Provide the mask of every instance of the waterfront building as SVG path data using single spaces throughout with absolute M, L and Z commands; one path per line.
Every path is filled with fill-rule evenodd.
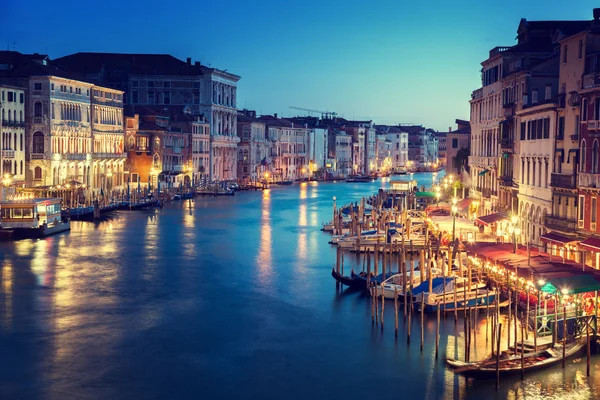
M 416 168 L 424 170 L 432 167 L 438 163 L 438 141 L 435 135 L 435 131 L 420 125 L 416 126 L 401 126 L 401 129 L 408 131 L 408 158 L 413 164 L 410 164 Z
M 169 124 L 171 132 L 179 132 L 187 135 L 187 147 L 182 148 L 181 151 L 186 158 L 184 160 L 185 165 L 184 169 L 184 173 L 190 175 L 191 182 L 195 185 L 206 182 L 209 178 L 210 160 L 210 125 L 204 117 L 188 113 L 182 111 L 172 116 Z M 184 178 L 184 183 L 189 183 L 189 179 Z
M 313 177 L 320 179 L 325 178 L 326 173 L 330 173 L 331 166 L 327 168 L 327 164 L 329 141 L 329 126 L 321 118 L 310 117 L 297 117 L 287 118 L 296 126 L 303 126 L 308 129 L 307 134 L 307 153 L 308 169 Z
M 459 176 L 463 169 L 468 170 L 468 157 L 470 153 L 470 125 L 469 121 L 458 119 L 455 121 L 457 125 L 457 130 L 450 130 L 446 136 L 445 140 L 446 162 L 446 174 L 453 174 Z
M 123 153 L 123 91 L 104 87 L 84 80 L 54 63 L 47 56 L 36 54 L 28 55 L 10 51 L 0 52 L 0 79 L 25 87 L 25 142 L 26 152 L 25 183 L 29 186 L 63 185 L 74 182 L 99 190 L 120 187 L 123 183 L 125 157 Z
M 0 123 L 1 140 L 0 167 L 0 177 L 4 177 L 5 173 L 11 175 L 12 180 L 15 185 L 24 184 L 25 180 L 25 91 L 23 87 L 4 85 L 0 85 L 0 90 L 1 100 L 0 105 L 2 116 Z
M 392 141 L 388 140 L 387 135 L 381 133 L 376 135 L 376 152 L 377 156 L 375 162 L 375 170 L 382 172 L 390 172 L 393 170 L 392 151 Z
M 577 233 L 578 225 L 578 194 L 577 181 L 579 169 L 579 134 L 581 115 L 581 108 L 579 92 L 582 86 L 582 81 L 585 71 L 586 49 L 588 45 L 593 49 L 592 41 L 587 41 L 588 31 L 583 31 L 563 38 L 558 43 L 560 48 L 559 63 L 559 92 L 557 100 L 557 130 L 555 140 L 555 151 L 553 157 L 553 168 L 551 176 L 552 202 L 552 209 L 546 217 L 545 224 L 546 228 L 552 232 L 562 235 L 567 240 L 561 241 L 541 239 L 547 244 L 548 252 L 555 255 L 563 256 L 568 259 L 579 259 L 579 252 L 566 244 L 580 237 Z
M 352 157 L 352 150 L 353 146 L 352 141 L 352 136 L 348 135 L 345 131 L 334 130 L 333 134 L 330 137 L 330 155 L 334 160 L 333 169 L 335 177 L 342 178 L 348 177 L 353 172 Z
M 240 142 L 238 146 L 238 179 L 257 181 L 265 178 L 267 172 L 272 175 L 273 158 L 271 154 L 271 142 L 268 138 L 266 132 L 266 123 L 256 117 L 256 111 L 246 110 L 238 112 L 237 125 L 237 133 L 240 138 Z
M 271 116 L 266 115 L 259 118 L 265 125 L 268 140 L 271 142 L 271 156 L 273 160 L 273 180 L 292 180 L 308 178 L 309 174 L 307 159 L 307 145 L 309 129 L 305 126 L 295 126 L 295 124 L 287 119 L 280 118 L 275 114 Z
M 228 180 L 237 178 L 237 161 L 239 137 L 237 135 L 237 84 L 240 77 L 223 70 L 204 66 L 198 61 L 192 63 L 192 58 L 187 58 L 185 62 L 167 54 L 128 54 L 106 53 L 85 53 L 81 52 L 56 59 L 59 65 L 105 83 L 103 84 L 127 91 L 128 109 L 132 115 L 137 110 L 158 105 L 164 109 L 185 110 L 195 116 L 200 116 L 206 119 L 210 125 L 211 144 L 209 176 L 210 180 Z
M 437 142 L 438 147 L 437 152 L 437 167 L 443 167 L 447 165 L 447 134 L 444 132 L 436 132 L 435 135 Z M 451 128 L 448 130 L 451 131 Z
M 128 156 L 127 161 L 129 176 L 128 181 L 134 184 L 138 182 L 142 187 L 157 187 L 159 181 L 168 187 L 183 185 L 190 185 L 192 174 L 192 158 L 190 157 L 191 129 L 174 129 L 170 124 L 170 117 L 156 114 L 151 113 L 143 115 L 136 114 L 126 118 L 126 149 Z
M 576 91 L 565 91 L 567 97 L 566 101 L 569 106 L 579 108 L 579 115 L 575 115 L 575 126 L 569 126 L 565 117 L 565 135 L 571 134 L 571 139 L 579 141 L 579 171 L 577 179 L 578 184 L 577 223 L 578 232 L 587 239 L 580 243 L 580 250 L 584 251 L 586 263 L 600 269 L 600 246 L 594 236 L 600 233 L 600 227 L 598 223 L 598 199 L 600 195 L 600 69 L 600 9 L 594 9 L 594 19 L 586 31 L 569 42 L 565 41 L 561 43 L 561 62 L 566 59 L 565 68 L 572 61 L 571 57 L 575 57 L 580 61 L 576 64 L 581 70 L 581 63 L 583 59 L 583 74 L 576 77 L 581 83 L 581 88 Z
M 389 127 L 380 127 L 380 132 L 386 133 L 387 140 L 389 140 L 391 144 L 391 149 L 392 169 L 398 171 L 407 167 L 408 155 L 408 133 L 398 126 L 391 126 Z

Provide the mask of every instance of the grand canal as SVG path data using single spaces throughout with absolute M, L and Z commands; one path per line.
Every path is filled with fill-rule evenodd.
M 445 368 L 444 357 L 462 355 L 462 321 L 455 326 L 452 316 L 442 322 L 439 360 L 434 357 L 435 318 L 425 318 L 425 350 L 419 350 L 420 325 L 415 317 L 412 344 L 406 345 L 406 324 L 401 317 L 399 339 L 394 339 L 392 305 L 385 309 L 387 324 L 384 331 L 372 326 L 370 302 L 363 294 L 337 290 L 330 274 L 336 252 L 327 242 L 327 234 L 320 231 L 321 223 L 331 218 L 333 195 L 340 205 L 387 186 L 387 180 L 370 183 L 306 183 L 259 192 L 242 192 L 227 198 L 196 198 L 195 203 L 177 202 L 156 210 L 123 212 L 100 224 L 73 222 L 73 231 L 42 240 L 0 243 L 1 278 L 0 293 L 0 398 L 49 399 L 181 399 L 185 398 L 222 399 L 245 398 L 263 399 L 352 398 L 400 399 L 477 398 L 589 398 L 600 396 L 598 358 L 593 358 L 591 378 L 585 377 L 585 358 L 569 362 L 565 370 L 560 367 L 526 376 L 526 380 L 503 378 L 499 392 L 494 391 L 494 381 L 467 381 Z M 484 315 L 476 341 L 475 359 L 487 355 Z M 431 185 L 431 174 L 418 174 L 420 184 Z M 353 264 L 353 258 L 346 258 L 346 272 Z

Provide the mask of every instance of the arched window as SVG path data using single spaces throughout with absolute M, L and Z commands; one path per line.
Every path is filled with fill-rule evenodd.
M 580 166 L 580 170 L 581 172 L 585 172 L 586 170 L 586 142 L 584 138 L 581 142 L 581 146 L 580 151 L 581 155 Z
M 129 150 L 133 149 L 135 145 L 135 140 L 133 136 L 130 136 L 128 142 Z
M 23 111 L 21 111 L 23 110 L 19 111 L 19 115 L 20 117 L 19 121 L 22 122 L 23 122 Z
M 13 112 L 13 121 L 17 122 L 17 113 L 15 109 Z
M 600 149 L 599 143 L 597 139 L 595 139 L 593 144 L 592 159 L 592 172 L 594 173 L 598 173 L 599 171 L 599 166 L 598 164 L 599 160 L 599 156 L 598 152 Z
M 20 164 L 20 175 L 23 175 L 23 162 L 21 159 Z
M 21 133 L 20 138 L 20 151 L 24 151 L 24 135 L 25 134 Z
M 34 133 L 32 142 L 33 146 L 32 152 L 37 154 L 44 153 L 44 138 L 43 133 L 38 131 Z
M 42 171 L 41 167 L 37 166 L 34 170 L 34 179 L 37 180 L 41 180 L 42 178 Z
M 155 154 L 153 158 L 153 167 L 155 168 L 159 168 L 160 166 L 160 156 L 157 154 Z
M 154 150 L 157 151 L 160 149 L 160 139 L 159 137 L 155 137 L 154 144 Z
M 17 145 L 18 141 L 17 143 L 17 134 L 15 131 L 13 138 L 14 136 L 14 146 L 13 144 L 12 150 L 18 150 Z

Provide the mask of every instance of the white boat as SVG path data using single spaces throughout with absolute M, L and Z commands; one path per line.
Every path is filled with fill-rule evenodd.
M 358 246 L 371 245 L 374 247 L 378 243 L 382 244 L 386 242 L 385 233 L 380 233 L 376 230 L 362 231 L 360 237 L 356 235 L 348 236 L 338 239 L 337 244 L 340 248 L 347 249 L 352 249 Z
M 399 298 L 404 298 L 403 286 L 403 274 L 396 274 L 387 279 L 380 285 L 376 287 L 376 292 L 379 297 L 383 292 L 383 297 L 387 299 L 394 299 L 397 292 Z M 427 282 L 427 273 L 423 273 L 423 278 L 421 278 L 421 273 L 420 269 L 413 272 L 412 280 L 411 281 L 410 277 L 410 271 L 407 271 L 405 275 L 407 280 L 407 286 L 409 289 L 411 282 L 413 287 L 419 286 L 422 282 Z M 432 268 L 432 278 L 436 278 L 442 274 L 442 269 Z
M 61 198 L 34 198 L 28 199 L 11 200 L 0 202 L 0 226 L 3 233 L 17 239 L 20 238 L 39 238 L 70 230 L 70 220 L 61 216 Z
M 433 288 L 432 292 L 428 292 L 428 282 L 423 283 L 413 290 L 414 301 L 420 310 L 421 303 L 423 302 L 425 308 L 425 312 L 433 312 L 437 311 L 438 307 L 444 310 L 453 310 L 455 303 L 454 291 L 456 286 L 456 307 L 461 308 L 468 307 L 481 306 L 483 307 L 493 303 L 498 293 L 494 290 L 487 290 L 485 284 L 478 282 L 472 282 L 471 286 L 469 287 L 467 278 L 457 277 L 438 277 L 433 280 L 432 286 Z

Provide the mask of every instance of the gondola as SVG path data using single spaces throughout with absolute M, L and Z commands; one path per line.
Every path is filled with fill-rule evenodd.
M 525 354 L 523 358 L 523 368 L 521 366 L 521 355 L 509 357 L 501 358 L 499 362 L 499 373 L 502 375 L 518 374 L 523 369 L 525 373 L 549 367 L 558 364 L 562 362 L 563 357 L 562 344 L 536 353 Z M 493 378 L 496 374 L 496 360 L 494 356 L 482 361 L 469 363 L 458 361 L 450 358 L 446 361 L 451 367 L 455 368 L 455 372 L 467 376 L 479 378 Z M 578 353 L 584 348 L 585 344 L 581 343 L 574 343 L 567 346 L 565 352 L 565 358 L 568 358 Z
M 352 269 L 350 277 L 341 275 L 332 267 L 332 277 L 342 284 L 354 289 L 367 290 L 368 288 L 367 284 L 368 282 L 366 273 L 356 274 Z M 385 274 L 385 276 L 381 274 L 375 277 L 371 276 L 370 282 L 378 284 L 385 280 L 393 275 L 393 273 L 389 272 Z
M 335 280 L 340 283 L 352 289 L 356 289 L 365 290 L 367 289 L 367 281 L 366 276 L 357 275 L 352 271 L 350 277 L 341 275 L 332 267 L 332 275 Z

